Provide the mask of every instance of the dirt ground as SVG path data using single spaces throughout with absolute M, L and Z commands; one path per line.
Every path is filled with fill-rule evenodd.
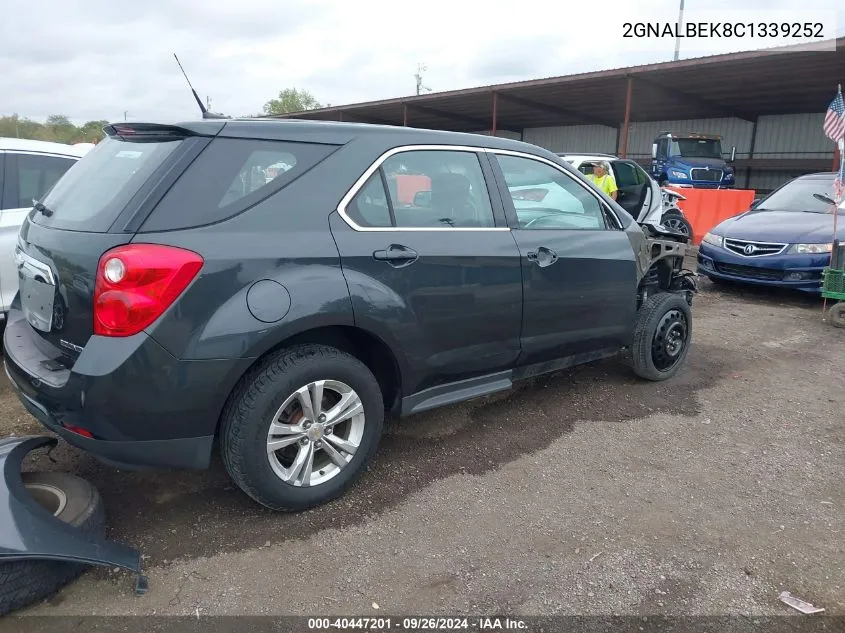
M 523 385 L 511 392 L 417 416 L 389 428 L 371 468 L 343 499 L 305 513 L 284 515 L 262 510 L 229 483 L 218 458 L 210 472 L 118 472 L 63 444 L 55 453 L 56 464 L 38 454 L 25 468 L 69 470 L 95 482 L 106 500 L 111 536 L 141 548 L 151 585 L 148 594 L 136 598 L 129 574 L 94 568 L 51 599 L 18 613 L 49 615 L 124 614 L 306 614 L 310 615 L 457 614 L 792 614 L 776 597 L 784 589 L 835 614 L 845 615 L 845 395 L 845 331 L 823 324 L 818 301 L 786 293 L 715 287 L 704 281 L 694 306 L 694 344 L 683 372 L 662 385 L 639 381 L 618 361 L 601 362 Z M 3 376 L 0 386 L 0 435 L 43 432 L 21 408 Z

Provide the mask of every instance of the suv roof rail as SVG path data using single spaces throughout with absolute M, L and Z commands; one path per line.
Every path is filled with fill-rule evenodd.
M 563 152 L 556 154 L 561 157 L 568 156 L 583 156 L 587 157 L 591 156 L 617 158 L 615 154 L 596 152 Z

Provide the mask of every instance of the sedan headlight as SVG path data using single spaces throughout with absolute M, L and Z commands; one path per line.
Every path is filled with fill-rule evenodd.
M 683 172 L 674 170 L 670 170 L 671 175 L 675 178 L 681 180 L 685 179 L 689 179 L 689 175 Z
M 708 232 L 703 236 L 702 241 L 715 246 L 719 247 L 723 247 L 723 237 L 719 235 L 716 235 L 710 232 Z
M 818 244 L 802 244 L 793 244 L 788 251 L 795 254 L 823 254 L 832 252 L 832 243 Z

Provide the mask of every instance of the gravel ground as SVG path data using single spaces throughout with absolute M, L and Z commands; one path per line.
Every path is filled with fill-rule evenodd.
M 151 588 L 144 597 L 134 597 L 129 575 L 94 568 L 54 597 L 20 613 L 45 615 L 128 614 L 493 614 L 792 614 L 776 597 L 783 589 L 827 609 L 828 614 L 845 615 L 845 485 L 845 391 L 845 332 L 822 323 L 818 301 L 783 293 L 716 288 L 704 281 L 694 306 L 694 344 L 684 370 L 674 380 L 656 385 L 639 381 L 618 361 L 601 362 L 524 384 L 511 392 L 417 416 L 389 428 L 371 469 L 344 498 L 309 512 L 284 516 L 264 511 L 231 486 L 218 459 L 209 473 L 118 472 L 63 444 L 54 454 L 56 462 L 34 455 L 25 468 L 68 470 L 88 478 L 99 487 L 107 503 L 111 537 L 133 543 L 143 550 Z M 16 401 L 4 377 L 0 383 L 1 434 L 42 432 Z

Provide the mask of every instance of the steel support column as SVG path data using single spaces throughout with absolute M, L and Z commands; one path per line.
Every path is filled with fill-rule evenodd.
M 621 133 L 620 150 L 619 148 L 620 157 L 625 158 L 627 157 L 631 107 L 633 78 L 628 75 L 627 82 L 625 107 L 624 120 Z
M 403 126 L 408 126 L 408 108 L 407 103 L 403 103 Z
M 497 127 L 498 103 L 498 93 L 494 91 L 492 94 L 492 118 L 491 135 L 494 136 L 496 135 Z
M 755 117 L 753 123 L 749 152 L 749 160 L 753 159 L 755 150 L 758 125 L 758 117 Z M 751 189 L 751 177 L 752 169 L 749 165 L 746 170 L 746 178 L 745 189 Z M 735 184 L 737 176 L 735 169 Z

